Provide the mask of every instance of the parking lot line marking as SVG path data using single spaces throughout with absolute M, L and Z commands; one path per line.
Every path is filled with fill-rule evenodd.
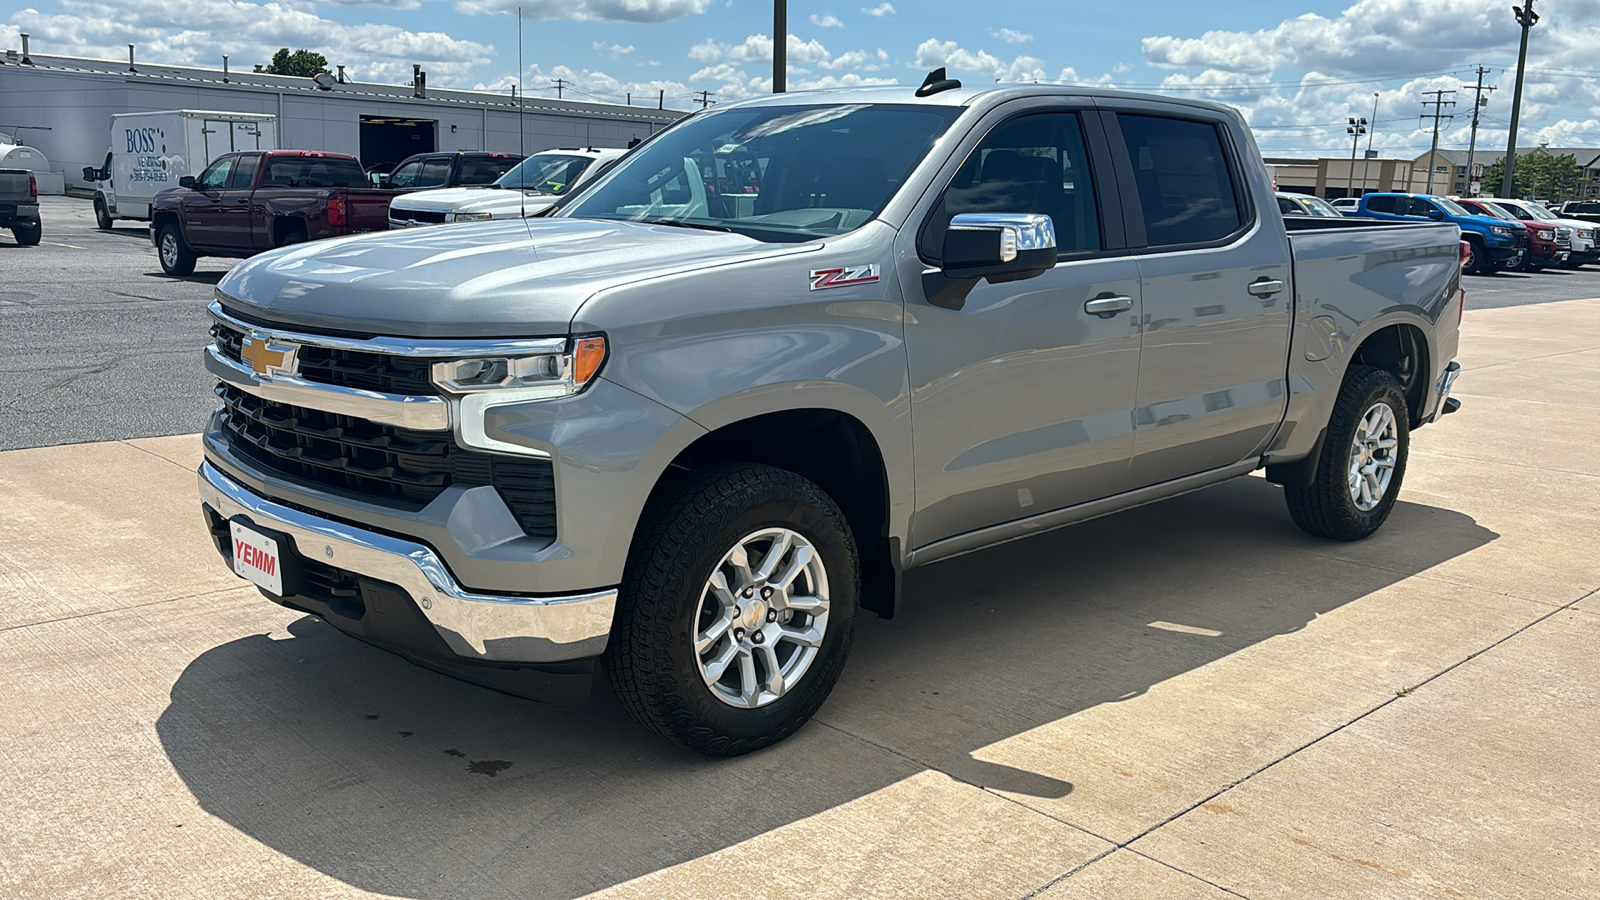
M 85 250 L 88 249 L 80 246 L 57 242 L 49 241 L 40 241 L 42 243 L 54 246 L 66 247 L 72 249 Z

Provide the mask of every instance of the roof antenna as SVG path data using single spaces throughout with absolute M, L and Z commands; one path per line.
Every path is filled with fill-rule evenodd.
M 947 78 L 946 67 L 940 67 L 930 72 L 923 83 L 915 92 L 916 97 L 926 97 L 941 92 L 961 88 L 962 84 L 959 80 Z

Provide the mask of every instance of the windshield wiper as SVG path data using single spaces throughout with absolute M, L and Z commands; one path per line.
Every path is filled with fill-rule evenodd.
M 654 224 L 727 233 L 739 233 L 732 228 L 724 225 L 696 222 L 678 218 L 666 217 L 634 220 L 646 224 Z

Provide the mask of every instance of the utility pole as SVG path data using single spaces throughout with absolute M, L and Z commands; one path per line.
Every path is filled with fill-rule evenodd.
M 702 103 L 702 109 L 707 108 L 709 105 L 712 92 L 704 91 L 699 91 L 694 99 L 695 99 Z
M 782 93 L 786 91 L 786 71 L 787 5 L 786 0 L 774 0 L 773 59 L 773 93 Z
M 1359 118 L 1349 117 L 1347 131 L 1352 137 L 1352 147 L 1347 184 L 1347 196 L 1356 196 L 1353 188 L 1354 170 L 1354 164 L 1360 136 L 1368 132 L 1367 126 L 1368 121 L 1365 117 Z
M 1514 171 L 1520 110 L 1523 88 L 1529 31 L 1540 19 L 1533 9 L 1534 0 L 1525 0 L 1522 7 L 1512 6 L 1513 12 L 1521 28 L 1521 37 L 1507 147 L 1501 184 L 1498 196 L 1506 198 L 1514 198 Z
M 1457 91 L 1437 90 L 1430 92 L 1423 92 L 1424 98 L 1431 95 L 1435 98 L 1431 103 L 1434 108 L 1432 115 L 1433 123 L 1433 130 L 1432 144 L 1429 157 L 1428 174 L 1425 193 L 1432 194 L 1436 167 L 1436 157 L 1439 140 L 1439 123 L 1441 119 L 1453 119 L 1453 114 L 1442 114 L 1442 108 L 1446 106 L 1454 107 L 1455 102 L 1443 100 L 1445 95 L 1453 95 Z M 1431 102 L 1424 99 L 1423 104 L 1425 108 Z M 1427 113 L 1422 118 L 1428 118 Z
M 1484 86 L 1483 81 L 1485 75 L 1490 71 L 1481 65 L 1477 69 L 1477 82 L 1475 86 L 1463 86 L 1464 89 L 1471 89 L 1475 91 L 1467 167 L 1467 186 L 1469 195 L 1476 195 L 1477 191 L 1473 187 L 1476 138 L 1480 122 L 1480 109 L 1487 105 L 1488 99 L 1482 95 L 1486 91 L 1491 92 L 1495 90 L 1495 86 Z
M 1366 193 L 1372 153 L 1373 134 L 1376 123 L 1380 92 L 1375 92 L 1373 110 L 1368 133 L 1367 147 L 1364 153 L 1363 168 L 1363 184 L 1362 195 Z
M 552 84 L 558 91 L 558 99 L 562 99 L 564 87 L 571 83 L 561 78 L 556 78 Z

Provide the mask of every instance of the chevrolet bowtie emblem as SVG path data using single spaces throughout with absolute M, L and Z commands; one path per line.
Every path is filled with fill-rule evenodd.
M 243 361 L 248 362 L 254 375 L 271 377 L 276 374 L 294 374 L 298 345 L 285 343 L 274 343 L 264 334 L 249 334 L 244 336 L 241 342 L 240 355 Z

